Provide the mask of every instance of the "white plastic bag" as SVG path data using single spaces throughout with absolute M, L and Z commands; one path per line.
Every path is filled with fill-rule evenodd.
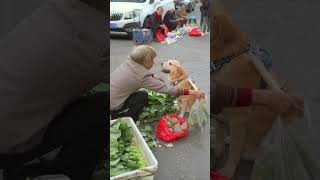
M 284 124 L 279 117 L 276 121 L 261 145 L 254 166 L 251 178 L 251 180 L 316 180 L 320 179 L 320 168 L 319 161 L 315 158 L 317 157 L 314 145 L 314 141 L 311 135 L 311 120 L 308 108 L 305 105 L 305 116 L 301 118 L 296 118 L 289 124 Z
M 208 105 L 207 102 L 209 102 L 205 99 L 198 100 L 198 98 L 193 105 L 191 111 L 189 115 L 188 122 L 190 127 L 195 128 L 201 128 L 203 131 L 203 127 L 208 124 L 210 116 L 208 109 Z

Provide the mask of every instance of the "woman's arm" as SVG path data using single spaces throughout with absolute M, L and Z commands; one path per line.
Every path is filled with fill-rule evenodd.
M 172 95 L 177 97 L 183 95 L 193 95 L 198 98 L 204 96 L 204 95 L 202 92 L 193 90 L 183 89 L 172 86 L 167 84 L 157 76 L 153 74 L 151 74 L 144 77 L 142 84 L 143 82 L 143 87 L 160 93 L 164 93 Z
M 288 112 L 290 109 L 299 113 L 303 113 L 304 109 L 304 102 L 300 97 L 290 96 L 284 93 L 271 91 L 272 90 L 258 90 L 246 88 L 235 88 L 226 85 L 220 82 L 215 81 L 211 81 L 211 94 L 210 92 L 211 98 L 210 104 L 211 106 L 211 113 L 215 114 L 220 112 L 223 108 L 230 107 L 240 107 L 254 105 L 261 105 L 269 107 L 273 111 L 279 114 Z
M 219 82 L 217 81 L 211 81 L 210 86 L 210 98 L 211 96 L 210 105 L 211 113 L 215 114 L 220 112 L 223 108 L 228 107 L 245 106 L 251 104 L 252 97 L 251 95 L 252 91 L 249 89 L 237 89 Z

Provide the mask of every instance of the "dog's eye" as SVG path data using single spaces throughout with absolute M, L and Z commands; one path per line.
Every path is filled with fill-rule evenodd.
M 172 64 L 170 61 L 169 63 L 170 67 Z

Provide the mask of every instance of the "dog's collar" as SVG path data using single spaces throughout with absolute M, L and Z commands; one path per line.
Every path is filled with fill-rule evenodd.
M 228 56 L 226 56 L 216 60 L 210 61 L 210 72 L 213 73 L 217 72 L 217 71 L 221 70 L 224 64 L 229 63 L 235 58 L 243 54 L 248 52 L 251 48 L 250 44 L 248 44 L 247 48 L 244 49 L 234 53 Z
M 176 86 L 182 82 L 183 80 L 188 79 L 192 81 L 194 84 L 194 81 L 190 75 L 189 74 L 186 78 L 172 82 L 171 83 L 172 86 Z
M 248 51 L 249 51 L 259 59 L 264 65 L 267 70 L 271 70 L 270 69 L 272 65 L 272 54 L 267 50 L 263 48 L 260 48 L 257 44 L 253 44 L 251 43 Z M 218 66 L 215 65 L 217 64 L 212 61 L 210 61 L 210 71 L 212 74 L 210 75 L 212 75 L 216 72 L 220 70 L 225 63 L 231 62 L 232 59 L 228 61 L 221 64 L 218 64 Z M 261 78 L 260 84 L 260 88 L 262 89 L 266 89 L 267 85 L 267 83 L 262 79 Z

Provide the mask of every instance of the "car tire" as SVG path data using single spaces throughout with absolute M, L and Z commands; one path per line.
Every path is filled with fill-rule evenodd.
M 142 25 L 142 28 L 146 27 L 147 20 L 151 17 L 149 16 L 147 16 L 144 21 Z

